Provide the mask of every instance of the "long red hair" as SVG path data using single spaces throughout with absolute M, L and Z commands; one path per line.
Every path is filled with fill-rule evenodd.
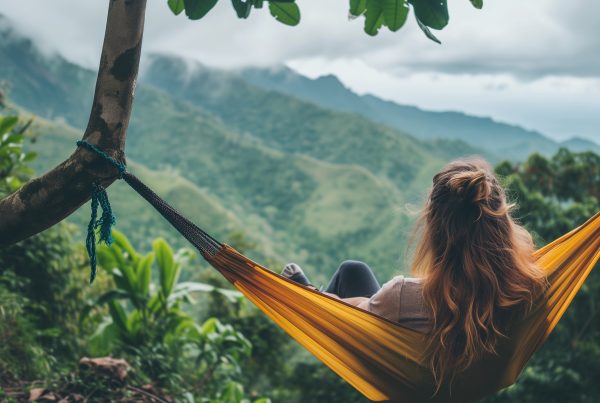
M 443 382 L 450 381 L 453 375 L 467 368 L 485 353 L 495 353 L 495 348 L 514 315 L 526 311 L 537 294 L 542 291 L 546 283 L 544 273 L 535 263 L 532 255 L 534 247 L 531 235 L 511 218 L 512 204 L 507 203 L 505 192 L 487 163 L 479 158 L 452 162 L 433 178 L 433 186 L 419 221 L 420 236 L 412 266 L 413 274 L 424 278 L 423 295 L 432 315 L 431 327 L 428 336 L 428 357 L 438 390 Z

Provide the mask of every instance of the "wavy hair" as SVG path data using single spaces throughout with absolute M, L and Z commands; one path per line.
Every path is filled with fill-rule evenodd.
M 507 203 L 505 192 L 488 164 L 483 159 L 466 159 L 452 162 L 434 176 L 432 189 L 417 225 L 417 230 L 420 235 L 412 265 L 413 274 L 423 278 L 423 297 L 430 310 L 432 319 L 428 337 L 427 357 L 436 383 L 436 393 L 443 383 L 467 368 L 486 353 L 495 353 L 498 340 L 502 338 L 514 315 L 526 312 L 531 306 L 535 297 L 546 287 L 545 273 L 535 264 L 533 257 L 534 246 L 531 235 L 513 220 L 510 213 L 514 205 Z

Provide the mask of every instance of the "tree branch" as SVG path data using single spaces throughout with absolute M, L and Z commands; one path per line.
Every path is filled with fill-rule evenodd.
M 138 71 L 142 41 L 146 0 L 110 0 L 106 28 L 92 108 L 87 127 L 82 138 L 101 148 L 118 160 L 124 161 L 124 148 Z M 70 157 L 45 175 L 27 182 L 21 189 L 0 201 L 0 245 L 9 245 L 46 229 L 67 217 L 89 199 L 92 183 L 97 182 L 107 187 L 118 177 L 118 171 L 86 150 L 77 149 Z

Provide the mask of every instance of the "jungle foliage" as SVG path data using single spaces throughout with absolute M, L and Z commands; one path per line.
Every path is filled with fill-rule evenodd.
M 78 365 L 79 359 L 86 355 L 98 356 L 115 355 L 126 358 L 132 368 L 131 383 L 148 384 L 168 397 L 193 402 L 268 402 L 267 398 L 248 398 L 241 381 L 242 364 L 251 355 L 252 345 L 239 331 L 213 317 L 195 318 L 183 308 L 194 301 L 193 293 L 214 293 L 230 300 L 240 299 L 239 293 L 192 281 L 179 282 L 180 273 L 195 256 L 191 251 L 182 249 L 176 252 L 162 239 L 154 240 L 152 251 L 145 254 L 138 253 L 123 234 L 114 231 L 114 245 L 99 247 L 99 264 L 104 270 L 95 286 L 90 288 L 85 285 L 87 263 L 82 244 L 73 238 L 73 226 L 61 224 L 38 235 L 0 250 L 0 391 L 0 400 L 27 400 L 28 389 L 41 386 L 68 400 L 76 395 L 97 401 L 133 399 L 124 388 L 104 379 L 90 379 Z M 33 172 L 28 165 L 36 156 L 25 152 L 28 125 L 20 126 L 18 116 L 0 116 L 1 139 L 0 152 L 2 167 L 0 182 L 4 195 L 16 190 L 17 181 L 26 181 Z
M 122 233 L 114 231 L 114 245 L 98 247 L 100 271 L 96 284 L 91 288 L 86 285 L 87 266 L 82 243 L 73 238 L 74 228 L 69 224 L 62 224 L 43 233 L 0 251 L 0 338 L 5 341 L 0 348 L 0 391 L 7 400 L 27 397 L 28 387 L 42 386 L 63 397 L 83 393 L 101 399 L 131 399 L 139 385 L 152 385 L 149 393 L 185 401 L 305 401 L 324 402 L 342 398 L 345 402 L 363 402 L 364 398 L 304 351 L 239 294 L 232 290 L 223 278 L 196 260 L 192 252 L 185 249 L 174 251 L 166 241 L 156 238 L 147 252 L 140 253 Z M 510 198 L 518 204 L 517 217 L 534 235 L 540 246 L 579 224 L 600 209 L 600 156 L 591 152 L 575 153 L 562 149 L 551 158 L 533 154 L 524 163 L 502 162 L 495 169 L 505 183 Z M 542 398 L 549 402 L 598 400 L 600 392 L 593 375 L 600 370 L 600 328 L 597 320 L 600 291 L 600 283 L 593 273 L 544 347 L 538 352 L 515 385 L 486 400 L 492 402 L 516 401 L 535 402 Z M 0 124 L 3 128 L 1 153 L 4 166 L 0 179 L 5 194 L 14 190 L 14 178 L 24 182 L 32 172 L 29 167 L 35 156 L 27 153 L 30 132 L 17 117 L 1 117 Z M 102 356 L 108 354 L 124 358 L 132 367 L 127 386 L 122 386 L 88 374 L 78 366 L 78 359 L 85 355 Z M 261 246 L 239 231 L 229 234 L 230 244 L 246 253 Z
M 600 278 L 597 272 L 598 264 L 568 309 L 565 315 L 542 348 L 533 357 L 516 384 L 485 401 L 494 402 L 590 402 L 600 400 L 600 386 L 597 381 L 597 375 L 600 371 L 600 321 L 598 317 L 600 309 Z M 508 191 L 514 201 L 518 203 L 518 218 L 536 236 L 538 245 L 542 245 L 560 236 L 581 223 L 600 210 L 600 155 L 590 152 L 574 153 L 562 148 L 550 159 L 534 153 L 522 164 L 503 162 L 496 167 L 496 172 L 503 177 Z

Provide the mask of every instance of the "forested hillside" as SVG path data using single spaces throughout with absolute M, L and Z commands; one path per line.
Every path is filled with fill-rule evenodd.
M 229 235 L 242 233 L 256 245 L 250 253 L 257 259 L 271 261 L 278 265 L 294 259 L 324 277 L 332 272 L 340 261 L 349 258 L 368 260 L 385 277 L 405 268 L 402 258 L 413 218 L 407 204 L 420 202 L 432 174 L 450 158 L 479 152 L 463 143 L 445 140 L 421 141 L 404 132 L 376 124 L 358 115 L 326 109 L 294 97 L 253 86 L 232 73 L 211 70 L 198 65 L 189 72 L 185 61 L 157 56 L 148 62 L 136 91 L 136 100 L 128 137 L 127 152 L 132 171 L 139 173 L 168 200 L 192 219 L 226 241 Z M 39 139 L 35 146 L 40 155 L 37 163 L 38 171 L 44 171 L 71 152 L 78 134 L 87 118 L 94 85 L 94 74 L 55 56 L 43 56 L 30 41 L 5 28 L 0 46 L 5 62 L 0 67 L 0 75 L 6 83 L 10 99 L 19 107 L 48 119 L 38 125 Z M 183 244 L 152 210 L 128 190 L 120 191 L 117 185 L 110 193 L 114 195 L 119 227 L 139 245 L 146 244 L 151 236 L 163 235 L 178 245 Z M 87 209 L 81 209 L 74 219 L 83 227 Z

